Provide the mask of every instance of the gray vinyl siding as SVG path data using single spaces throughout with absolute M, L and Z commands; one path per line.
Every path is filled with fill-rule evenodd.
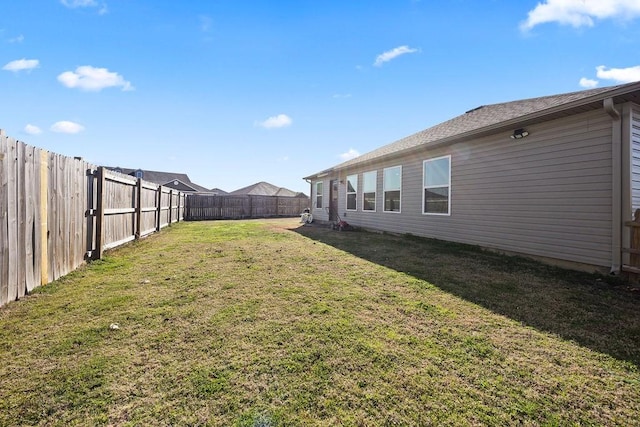
M 631 145 L 632 157 L 631 173 L 632 207 L 633 212 L 640 207 L 640 106 L 633 103 L 631 111 Z
M 412 154 L 401 159 L 380 162 L 374 165 L 341 171 L 342 180 L 349 174 L 358 173 L 358 211 L 348 211 L 345 220 L 356 226 L 473 244 L 491 248 L 600 266 L 611 266 L 612 165 L 611 152 L 611 119 L 601 110 L 576 115 L 528 127 L 530 135 L 522 140 L 511 140 L 508 132 Z M 422 213 L 423 160 L 451 154 L 451 216 L 426 215 Z M 383 168 L 402 164 L 401 213 L 384 212 L 382 190 Z M 362 172 L 377 170 L 376 212 L 362 211 Z M 345 183 L 339 186 L 340 215 L 345 213 Z M 636 116 L 635 141 L 640 142 L 640 119 Z M 640 178 L 640 162 L 637 171 Z

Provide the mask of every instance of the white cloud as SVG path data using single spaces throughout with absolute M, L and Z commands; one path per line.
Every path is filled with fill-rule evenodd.
M 69 8 L 88 7 L 97 7 L 98 3 L 94 0 L 61 0 L 61 4 Z
M 590 79 L 584 77 L 580 79 L 579 84 L 581 87 L 586 88 L 594 88 L 600 83 L 596 80 Z
M 77 123 L 69 121 L 58 121 L 51 126 L 51 131 L 59 133 L 76 134 L 83 131 L 85 128 L 81 125 Z
M 345 99 L 350 98 L 353 96 L 349 93 L 345 94 L 334 94 L 333 97 L 335 99 Z
M 207 33 L 211 31 L 212 27 L 212 19 L 208 16 L 204 15 L 200 15 L 199 17 L 200 29 L 202 32 Z
M 373 66 L 380 66 L 384 63 L 390 61 L 395 58 L 402 55 L 412 53 L 418 52 L 418 50 L 404 45 L 395 48 L 391 50 L 385 52 L 377 56 Z
M 39 67 L 39 60 L 33 59 L 28 60 L 23 58 L 19 60 L 15 60 L 8 63 L 2 68 L 4 70 L 16 72 L 24 70 L 31 70 L 35 68 Z
M 58 76 L 58 80 L 65 86 L 69 88 L 77 88 L 88 91 L 99 91 L 105 88 L 112 87 L 122 87 L 122 91 L 129 91 L 134 89 L 130 82 L 124 80 L 122 76 L 115 72 L 111 72 L 105 68 L 97 68 L 90 66 L 80 66 L 74 71 L 68 71 L 64 72 Z
M 100 3 L 95 0 L 60 0 L 60 3 L 66 7 L 71 9 L 82 8 L 88 8 L 90 7 L 95 8 L 99 7 L 98 12 L 99 16 L 108 13 L 107 3 Z
M 570 25 L 576 28 L 584 26 L 590 27 L 594 25 L 594 19 L 601 19 L 616 18 L 624 20 L 630 20 L 636 17 L 640 16 L 640 1 L 636 0 L 546 0 L 538 4 L 534 9 L 528 12 L 528 18 L 520 25 L 521 31 L 527 31 L 540 24 L 555 22 L 565 25 Z
M 598 78 L 608 80 L 612 80 L 618 83 L 628 83 L 638 81 L 640 81 L 640 66 L 637 66 L 625 68 L 609 68 L 608 70 L 606 66 L 601 65 L 596 67 L 597 75 Z
M 339 157 L 344 161 L 350 160 L 359 156 L 360 156 L 360 153 L 356 150 L 352 148 L 350 148 L 347 152 L 340 154 Z
M 18 35 L 20 36 L 17 36 L 8 40 L 8 42 L 13 44 L 14 43 L 20 43 L 24 41 L 24 36 L 22 35 Z
M 292 119 L 285 114 L 278 114 L 280 115 L 270 117 L 262 122 L 258 122 L 257 125 L 267 129 L 280 128 L 287 127 L 292 124 Z
M 27 124 L 24 128 L 24 132 L 25 132 L 30 135 L 37 135 L 42 133 L 42 130 L 37 126 L 31 124 Z

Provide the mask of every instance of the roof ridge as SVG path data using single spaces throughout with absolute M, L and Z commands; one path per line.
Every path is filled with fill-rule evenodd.
M 471 110 L 387 144 L 311 176 L 307 178 L 334 170 L 370 161 L 423 146 L 474 137 L 487 132 L 494 132 L 502 127 L 508 127 L 516 123 L 525 121 L 531 123 L 562 111 L 587 107 L 594 108 L 598 105 L 602 105 L 601 101 L 607 97 L 622 99 L 627 95 L 636 94 L 636 100 L 640 91 L 640 82 L 632 82 L 623 84 L 557 94 L 484 105 Z
M 535 97 L 489 104 L 484 105 L 477 108 L 488 107 L 511 104 L 540 101 L 547 99 L 554 99 L 567 97 L 580 95 L 580 98 L 588 98 L 589 96 L 602 94 L 608 91 L 612 91 L 626 85 L 630 85 L 636 82 L 624 84 L 581 90 L 550 95 L 546 95 Z M 473 109 L 472 111 L 477 110 Z

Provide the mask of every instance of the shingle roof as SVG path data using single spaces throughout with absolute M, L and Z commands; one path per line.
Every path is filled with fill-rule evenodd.
M 145 170 L 142 170 L 144 180 L 158 184 L 164 184 L 174 180 L 178 180 L 184 183 L 191 184 L 190 179 L 187 174 L 181 173 L 165 172 Z M 135 172 L 142 169 L 134 169 L 118 167 L 107 167 L 108 169 L 115 170 L 117 169 L 121 171 L 121 173 L 128 175 L 135 175 Z
M 211 191 L 206 188 L 192 182 L 184 182 L 178 179 L 173 179 L 169 181 L 161 184 L 161 185 L 173 188 L 181 191 L 185 191 L 189 192 L 191 191 L 201 193 L 210 193 Z
M 640 83 L 628 84 L 594 89 L 495 104 L 480 106 L 452 119 L 411 135 L 328 169 L 307 177 L 310 178 L 334 170 L 341 169 L 363 163 L 369 162 L 417 148 L 480 135 L 497 131 L 519 123 L 528 125 L 547 119 L 564 116 L 573 112 L 602 108 L 602 100 L 609 97 L 618 97 L 622 100 L 640 100 Z
M 166 172 L 116 167 L 107 167 L 107 169 L 116 170 L 124 174 L 135 176 L 135 172 L 139 170 L 143 171 L 143 180 L 160 185 L 164 185 L 183 191 L 189 191 L 209 193 L 211 191 L 206 188 L 192 182 L 191 181 L 187 174 L 181 173 Z M 178 185 L 173 183 L 178 180 Z
M 262 181 L 249 186 L 233 191 L 228 194 L 233 195 L 250 195 L 269 196 L 292 197 L 299 197 L 299 193 L 293 191 L 282 187 L 278 187 L 272 184 Z
M 219 195 L 225 195 L 229 193 L 221 189 L 217 188 L 211 188 L 213 189 L 209 190 L 211 193 L 215 193 Z

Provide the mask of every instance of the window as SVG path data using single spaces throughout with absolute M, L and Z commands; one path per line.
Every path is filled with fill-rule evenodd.
M 347 175 L 346 204 L 346 210 L 357 210 L 357 199 L 358 175 Z
M 322 209 L 323 205 L 322 201 L 323 193 L 323 182 L 319 181 L 321 182 L 316 182 L 315 189 L 316 189 L 315 193 L 316 199 L 316 203 L 315 205 L 316 209 Z
M 401 186 L 402 166 L 396 166 L 394 167 L 383 169 L 383 187 L 384 207 L 384 211 L 389 212 L 400 212 L 401 204 Z
M 376 211 L 376 198 L 377 176 L 377 171 L 371 171 L 363 174 L 363 204 L 362 209 L 366 211 Z
M 424 186 L 423 195 L 423 213 L 437 215 L 450 215 L 450 193 L 451 171 L 451 155 L 423 161 L 423 182 Z

